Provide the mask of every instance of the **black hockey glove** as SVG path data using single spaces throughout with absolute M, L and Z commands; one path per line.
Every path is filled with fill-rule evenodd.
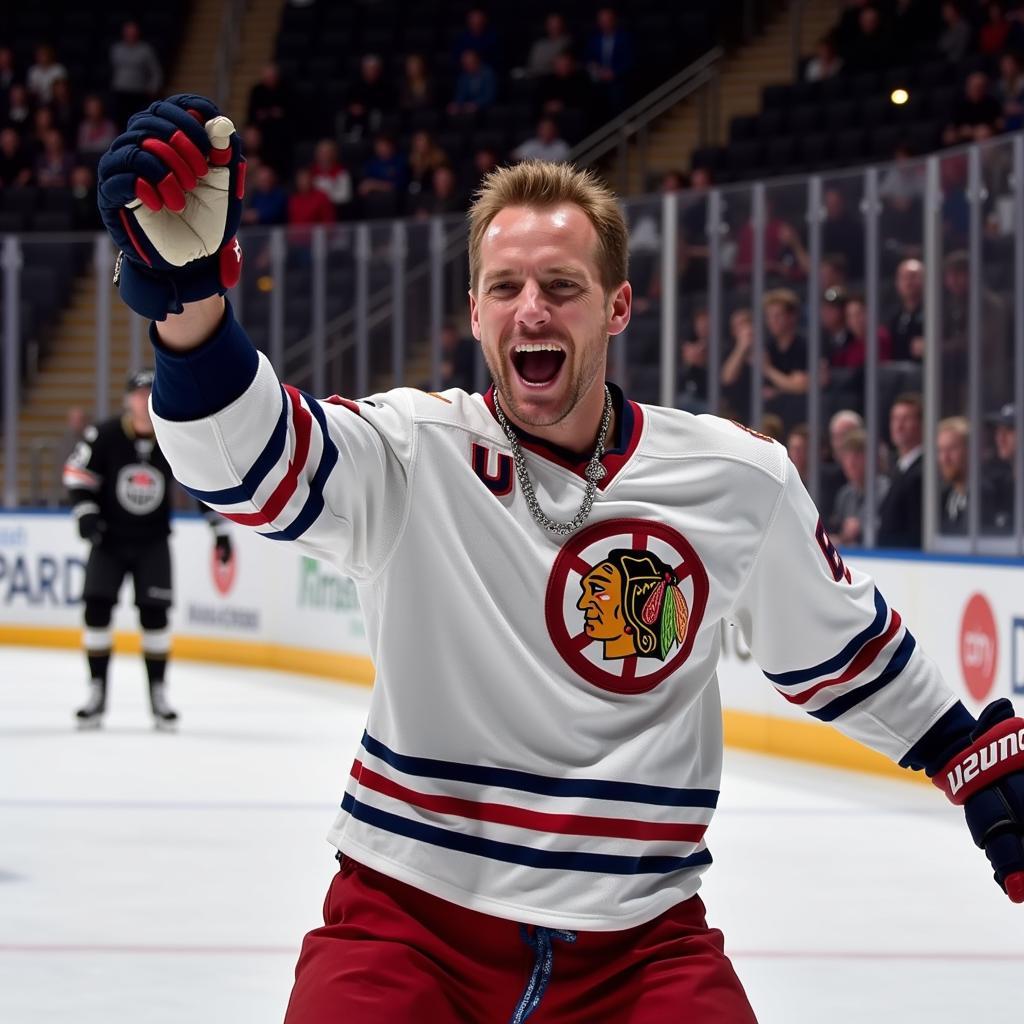
M 226 533 L 215 537 L 215 549 L 218 562 L 223 565 L 227 564 L 231 560 L 232 554 L 232 546 L 230 538 Z
M 955 756 L 932 780 L 954 804 L 963 806 L 967 823 L 976 844 L 983 849 L 993 869 L 996 881 L 1014 903 L 1024 903 L 1024 719 L 1015 716 L 1010 700 L 1000 699 L 988 705 L 983 711 L 971 736 L 972 744 Z
M 78 531 L 82 539 L 93 544 L 98 543 L 102 538 L 106 525 L 97 512 L 88 512 L 78 517 Z

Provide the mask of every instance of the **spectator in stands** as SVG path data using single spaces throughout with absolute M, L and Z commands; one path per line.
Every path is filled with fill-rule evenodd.
M 758 432 L 780 443 L 783 443 L 785 432 L 785 428 L 781 417 L 774 413 L 768 412 L 763 415 L 761 422 L 757 427 Z
M 486 146 L 475 151 L 472 158 L 471 185 L 471 191 L 475 191 L 485 176 L 495 170 L 499 165 L 498 155 L 493 148 Z
M 18 79 L 13 50 L 8 46 L 0 45 L 0 104 L 4 101 L 10 88 Z
M 454 324 L 447 323 L 442 326 L 440 338 L 441 358 L 441 389 L 460 388 L 469 392 L 474 392 L 475 373 L 476 345 L 473 339 L 462 334 Z
M 479 55 L 481 62 L 491 68 L 498 68 L 501 64 L 500 44 L 497 33 L 489 23 L 488 15 L 481 7 L 474 7 L 467 11 L 464 28 L 456 38 L 453 48 L 453 66 L 462 67 L 462 55 L 468 51 L 472 51 Z
M 883 174 L 879 187 L 879 195 L 883 203 L 880 226 L 884 254 L 896 259 L 919 254 L 921 235 L 921 204 L 924 192 L 924 161 L 913 161 L 910 149 L 904 144 L 899 144 L 894 151 L 894 161 Z
M 879 510 L 878 546 L 917 549 L 921 548 L 922 522 L 922 403 L 920 394 L 907 392 L 897 396 L 890 410 L 889 433 L 898 458 L 891 474 L 890 486 Z
M 71 174 L 74 164 L 73 159 L 66 149 L 63 137 L 57 129 L 49 129 L 43 137 L 43 148 L 35 163 L 35 183 L 42 188 L 63 189 L 69 187 Z
M 559 13 L 553 12 L 548 14 L 545 20 L 545 33 L 531 45 L 527 62 L 526 73 L 530 78 L 541 78 L 554 72 L 555 58 L 572 47 L 572 39 L 568 31 L 564 17 Z
M 360 74 L 350 93 L 346 107 L 341 118 L 340 131 L 351 139 L 358 140 L 379 130 L 383 116 L 393 105 L 393 95 L 391 85 L 384 75 L 383 61 L 377 54 L 365 54 L 360 61 Z
M 868 3 L 859 9 L 856 27 L 850 34 L 843 54 L 845 70 L 851 74 L 883 70 L 892 64 L 894 56 L 890 48 L 890 38 L 883 28 L 880 11 L 876 7 Z
M 337 144 L 331 139 L 322 139 L 315 145 L 313 162 L 310 168 L 313 186 L 326 194 L 334 206 L 336 217 L 340 219 L 353 199 L 353 184 L 350 172 L 340 163 Z
M 25 187 L 31 184 L 33 172 L 32 160 L 31 156 L 16 130 L 10 127 L 5 127 L 0 132 L 0 187 L 6 188 Z
M 406 191 L 408 182 L 408 164 L 406 158 L 400 151 L 395 140 L 390 135 L 380 134 L 373 139 L 373 154 L 364 166 L 362 177 L 358 187 L 358 194 L 363 197 L 382 192 L 391 193 L 398 197 L 402 196 Z
M 806 423 L 800 423 L 790 429 L 786 436 L 786 446 L 789 459 L 797 470 L 801 480 L 806 485 L 809 478 L 809 429 Z
M 840 441 L 836 453 L 845 481 L 836 493 L 829 517 L 829 529 L 834 541 L 841 545 L 856 545 L 863 542 L 863 527 L 869 514 L 866 505 L 867 436 L 862 429 L 854 428 L 844 435 Z M 876 499 L 880 506 L 889 488 L 889 479 L 880 473 L 876 478 Z
M 771 401 L 784 396 L 803 395 L 807 392 L 809 381 L 807 370 L 808 357 L 806 340 L 798 331 L 800 304 L 797 294 L 788 289 L 775 289 L 764 295 L 763 306 L 768 335 L 766 339 L 763 369 L 765 399 Z M 781 407 L 775 410 L 786 419 L 786 414 Z
M 287 201 L 287 222 L 289 226 L 288 238 L 292 245 L 309 245 L 312 235 L 311 230 L 312 226 L 333 224 L 336 218 L 334 205 L 326 194 L 315 186 L 309 168 L 301 168 L 295 173 L 294 188 Z
M 943 263 L 942 332 L 942 377 L 940 416 L 946 416 L 964 413 L 967 407 L 968 350 L 968 324 L 970 289 L 970 261 L 967 251 L 958 250 L 947 254 Z M 983 285 L 981 297 L 982 399 L 985 407 L 992 408 L 1003 404 L 1010 399 L 1010 375 L 1002 369 L 1009 365 L 1009 319 L 1002 299 Z
M 459 190 L 456 175 L 447 163 L 434 168 L 429 189 L 420 194 L 415 204 L 415 214 L 421 218 L 437 215 L 445 215 L 464 211 L 467 205 L 466 197 Z
M 77 137 L 77 131 L 80 119 L 78 108 L 72 96 L 70 81 L 66 78 L 58 78 L 53 84 L 49 106 L 53 116 L 54 127 L 61 133 L 68 147 L 73 148 Z
M 27 88 L 35 103 L 43 105 L 51 102 L 54 83 L 59 79 L 67 79 L 67 71 L 63 64 L 58 62 L 53 47 L 47 44 L 42 44 L 35 49 L 35 62 L 29 67 L 26 77 Z
M 421 54 L 416 53 L 405 56 L 403 77 L 399 92 L 399 108 L 406 113 L 434 108 L 436 99 L 434 85 L 424 58 Z
M 827 253 L 842 255 L 845 259 L 848 273 L 855 280 L 861 279 L 863 274 L 864 234 L 864 224 L 849 211 L 845 194 L 839 187 L 829 187 L 824 190 L 823 199 L 825 214 L 821 227 L 822 250 Z
M 940 497 L 938 529 L 941 534 L 963 535 L 967 532 L 968 478 L 968 453 L 969 421 L 963 416 L 954 416 L 942 420 L 937 424 L 936 441 L 936 452 L 939 471 L 943 485 Z
M 896 270 L 895 285 L 900 304 L 889 320 L 889 329 L 892 339 L 892 360 L 922 362 L 925 349 L 923 308 L 924 268 L 920 260 L 908 259 L 901 262 Z
M 1000 102 L 990 93 L 988 78 L 983 72 L 975 71 L 968 75 L 964 87 L 964 92 L 954 106 L 952 119 L 943 132 L 943 141 L 947 146 L 989 138 L 999 130 L 1002 113 Z
M 850 295 L 846 305 L 846 321 L 851 341 L 842 351 L 832 353 L 831 366 L 856 369 L 864 366 L 867 359 L 867 311 L 864 297 L 860 295 Z M 887 327 L 879 323 L 877 330 L 876 346 L 879 362 L 885 362 L 891 360 L 892 339 Z
M 259 128 L 261 135 L 261 158 L 280 174 L 286 174 L 291 166 L 293 139 L 293 115 L 290 91 L 282 79 L 277 63 L 270 62 L 263 66 L 259 78 L 250 91 L 248 107 L 248 123 Z
M 541 79 L 537 89 L 538 106 L 541 113 L 550 116 L 559 115 L 568 110 L 580 112 L 585 118 L 592 116 L 593 102 L 593 86 L 588 75 L 579 68 L 571 51 L 564 51 L 555 57 L 552 72 Z
M 534 137 L 523 142 L 513 151 L 513 157 L 518 160 L 539 160 L 556 163 L 563 162 L 568 158 L 570 147 L 559 135 L 557 122 L 553 118 L 545 117 L 538 122 Z
M 45 147 L 45 140 L 48 133 L 57 129 L 52 109 L 48 105 L 35 108 L 32 119 L 32 129 L 29 141 L 34 148 L 37 157 L 42 153 Z
M 819 470 L 819 508 L 824 512 L 830 512 L 833 508 L 835 498 L 845 479 L 842 469 L 838 461 L 838 453 L 843 441 L 851 432 L 864 429 L 863 418 L 854 410 L 847 408 L 838 410 L 830 418 L 828 426 L 828 442 Z M 827 521 L 828 529 L 838 531 L 840 524 L 834 521 Z
M 1002 2 L 992 2 L 987 4 L 985 21 L 980 28 L 978 35 L 978 52 L 986 57 L 993 57 L 1002 52 L 1006 47 L 1013 23 L 1007 19 Z
M 604 6 L 596 12 L 596 26 L 588 42 L 585 60 L 588 71 L 596 85 L 607 117 L 615 115 L 627 105 L 629 78 L 633 64 L 633 47 L 631 35 L 620 27 L 617 14 L 612 7 Z
M 91 167 L 80 165 L 73 167 L 70 180 L 72 229 L 76 231 L 98 231 L 102 229 L 102 223 L 98 212 L 95 175 Z
M 448 108 L 448 113 L 453 116 L 472 115 L 493 104 L 497 96 L 497 81 L 493 68 L 483 63 L 479 54 L 472 50 L 466 50 L 462 53 L 461 62 L 462 69 L 457 79 L 453 99 Z
M 435 169 L 449 163 L 447 155 L 434 139 L 430 132 L 423 130 L 412 133 L 408 157 L 409 169 L 409 179 L 408 190 L 410 195 L 414 196 L 431 191 Z
M 256 167 L 264 162 L 263 157 L 263 137 L 262 132 L 256 124 L 247 124 L 241 131 L 243 149 L 247 163 L 247 175 L 254 175 Z
M 804 69 L 804 80 L 808 82 L 817 82 L 833 77 L 842 70 L 843 62 L 837 50 L 835 33 L 830 32 L 817 41 L 815 55 L 809 59 Z
M 1014 52 L 1007 52 L 1002 55 L 999 62 L 1000 76 L 996 91 L 998 101 L 1001 105 L 1001 121 L 1003 130 L 1007 132 L 1017 131 L 1024 126 L 1024 72 L 1020 55 Z
M 847 260 L 841 253 L 828 253 L 823 257 L 819 270 L 819 285 L 823 294 L 830 289 L 845 290 L 848 276 Z
M 85 97 L 83 104 L 83 112 L 77 134 L 77 151 L 81 155 L 98 159 L 107 149 L 118 133 L 116 125 L 106 114 L 102 98 L 94 93 Z
M 681 197 L 678 230 L 679 253 L 678 260 L 680 286 L 688 291 L 705 291 L 707 287 L 708 262 L 710 254 L 707 238 L 707 193 L 713 183 L 709 168 L 697 166 L 690 172 L 686 194 Z M 687 185 L 685 176 L 677 171 L 681 188 Z
M 994 454 L 982 465 L 982 523 L 988 530 L 1003 534 L 1012 532 L 1014 525 L 1015 488 L 1017 443 L 1015 409 L 1011 403 L 986 416 L 986 423 L 994 428 L 993 442 Z
M 750 412 L 752 361 L 754 346 L 754 325 L 751 309 L 739 308 L 731 314 L 729 321 L 731 348 L 723 363 L 720 375 L 721 391 L 725 406 L 734 412 L 736 418 L 743 422 L 749 421 Z
M 22 83 L 14 83 L 8 91 L 6 108 L 3 113 L 2 122 L 4 126 L 11 127 L 21 135 L 25 134 L 31 122 L 32 114 L 31 100 L 27 89 Z
M 245 208 L 242 214 L 242 223 L 251 226 L 272 226 L 286 223 L 288 214 L 288 194 L 279 183 L 276 172 L 268 164 L 262 164 L 253 177 L 253 184 L 247 191 Z
M 137 22 L 130 20 L 123 24 L 120 41 L 115 42 L 110 49 L 110 61 L 112 73 L 111 84 L 115 109 L 120 125 L 124 125 L 131 114 L 145 108 L 153 99 L 163 83 L 163 72 L 154 48 L 141 38 L 141 33 Z
M 941 15 L 944 27 L 939 37 L 937 47 L 939 54 L 951 63 L 959 64 L 967 54 L 972 40 L 972 28 L 962 12 L 960 3 L 953 0 L 945 0 L 941 7 Z
M 830 287 L 823 292 L 820 310 L 821 334 L 821 345 L 823 353 L 832 365 L 832 355 L 845 352 L 851 344 L 852 338 L 847 325 L 846 316 L 847 294 L 842 287 Z
M 680 344 L 680 360 L 677 375 L 677 392 L 676 403 L 678 408 L 697 414 L 709 412 L 708 403 L 708 365 L 710 326 L 710 318 L 707 308 L 701 307 L 693 314 L 691 337 Z
M 806 276 L 809 265 L 808 255 L 798 232 L 788 223 L 776 215 L 773 204 L 769 198 L 765 200 L 766 221 L 764 235 L 764 249 L 765 275 L 780 281 L 799 281 Z M 750 219 L 740 230 L 737 242 L 737 253 L 734 271 L 738 278 L 749 279 L 753 268 L 754 242 L 754 223 Z

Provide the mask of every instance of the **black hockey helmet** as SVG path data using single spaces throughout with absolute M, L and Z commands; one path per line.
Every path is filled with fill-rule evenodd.
M 128 377 L 126 383 L 126 393 L 141 389 L 151 389 L 154 381 L 155 373 L 152 369 L 145 368 L 133 371 Z

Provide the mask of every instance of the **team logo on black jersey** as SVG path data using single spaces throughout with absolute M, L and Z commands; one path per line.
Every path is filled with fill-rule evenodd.
M 165 480 L 163 474 L 149 464 L 129 464 L 120 470 L 116 484 L 116 495 L 121 506 L 131 514 L 142 516 L 152 513 L 161 505 L 165 491 Z
M 709 586 L 706 570 L 691 545 L 678 532 L 662 523 L 622 518 L 595 524 L 573 536 L 556 558 L 548 584 L 545 611 L 548 633 L 565 662 L 580 676 L 598 687 L 620 693 L 639 693 L 649 691 L 681 667 L 690 654 L 706 607 Z

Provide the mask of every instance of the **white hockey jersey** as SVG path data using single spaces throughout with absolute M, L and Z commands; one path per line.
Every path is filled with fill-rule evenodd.
M 722 619 L 738 625 L 767 678 L 785 699 L 896 760 L 956 701 L 869 577 L 842 564 L 782 446 L 725 420 L 617 400 L 621 443 L 604 457 L 606 472 L 588 524 L 566 540 L 553 537 L 534 523 L 516 481 L 510 450 L 487 396 L 398 390 L 357 402 L 335 398 L 322 402 L 280 383 L 264 357 L 227 406 L 203 418 L 176 423 L 154 402 L 158 437 L 178 478 L 203 502 L 277 540 L 291 540 L 356 579 L 377 674 L 366 727 L 329 840 L 344 853 L 390 876 L 468 908 L 526 923 L 562 929 L 617 930 L 643 923 L 694 894 L 711 857 L 704 837 L 717 802 L 722 758 L 721 708 L 716 673 Z M 543 509 L 554 518 L 571 519 L 582 499 L 584 462 L 525 439 L 527 467 Z

